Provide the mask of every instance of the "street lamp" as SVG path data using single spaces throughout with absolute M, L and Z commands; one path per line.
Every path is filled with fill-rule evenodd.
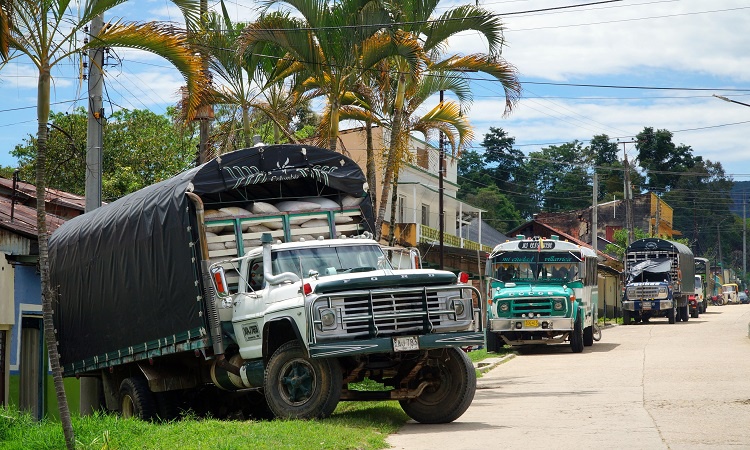
M 724 101 L 738 104 L 750 107 L 750 104 L 745 103 L 730 99 L 726 97 L 714 94 L 713 95 L 713 96 L 720 99 Z

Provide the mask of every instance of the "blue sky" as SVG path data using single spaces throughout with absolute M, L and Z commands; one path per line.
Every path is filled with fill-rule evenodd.
M 516 139 L 517 147 L 527 153 L 548 145 L 580 140 L 584 142 L 601 133 L 628 142 L 646 126 L 673 131 L 675 143 L 689 145 L 695 155 L 720 163 L 736 181 L 750 180 L 750 150 L 746 143 L 750 128 L 750 107 L 718 100 L 713 93 L 750 105 L 750 4 L 745 0 L 632 0 L 610 1 L 532 0 L 479 1 L 479 5 L 502 15 L 506 27 L 504 57 L 518 69 L 523 88 L 522 97 L 510 115 L 503 117 L 502 91 L 497 83 L 476 80 L 473 84 L 474 103 L 467 114 L 476 132 L 472 147 L 476 149 L 490 126 L 503 128 Z M 105 99 L 106 115 L 119 108 L 150 108 L 160 113 L 175 102 L 182 79 L 165 61 L 139 51 L 115 50 L 120 63 L 108 66 Z M 36 76 L 32 64 L 19 58 L 0 69 L 0 165 L 16 165 L 9 152 L 23 137 L 36 132 Z M 78 62 L 62 65 L 55 75 L 52 99 L 54 111 L 68 111 L 77 106 L 85 106 L 85 85 L 78 80 Z M 178 10 L 165 0 L 131 0 L 109 13 L 104 19 L 180 21 Z M 464 54 L 487 50 L 484 41 L 474 32 L 451 38 L 450 51 Z M 251 20 L 256 16 L 255 3 L 230 0 L 226 2 L 234 20 Z M 465 2 L 446 1 L 440 4 L 440 12 Z M 631 160 L 637 155 L 631 143 L 623 145 Z M 637 87 L 664 88 L 668 89 L 641 89 Z

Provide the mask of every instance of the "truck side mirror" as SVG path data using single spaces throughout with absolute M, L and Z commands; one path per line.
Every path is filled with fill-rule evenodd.
M 220 266 L 214 266 L 210 268 L 211 280 L 214 290 L 216 294 L 219 298 L 225 298 L 230 296 L 230 294 L 226 280 L 224 268 Z

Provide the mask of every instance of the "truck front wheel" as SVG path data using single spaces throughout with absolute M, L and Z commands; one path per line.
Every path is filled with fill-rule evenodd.
M 623 325 L 630 325 L 631 323 L 631 311 L 623 309 L 622 311 L 623 317 Z
M 571 333 L 570 338 L 570 342 L 571 348 L 573 353 L 579 353 L 583 351 L 584 347 L 584 334 L 583 329 L 582 318 L 580 314 L 579 315 L 575 322 L 573 331 Z
M 298 341 L 290 341 L 278 348 L 271 357 L 266 368 L 264 384 L 265 396 L 269 407 L 276 417 L 287 419 L 312 419 L 329 417 L 335 409 L 341 397 L 343 379 L 340 366 L 336 359 L 313 359 L 308 356 Z
M 148 387 L 147 380 L 143 377 L 130 377 L 123 380 L 120 386 L 120 411 L 123 418 L 138 418 L 142 420 L 152 420 L 156 415 L 156 406 L 154 396 Z
M 674 306 L 668 310 L 667 313 L 668 322 L 671 324 L 674 324 L 676 320 L 676 306 Z
M 434 424 L 451 422 L 457 419 L 466 411 L 473 400 L 476 388 L 476 372 L 469 358 L 462 350 L 450 347 L 446 349 L 437 366 L 425 366 L 418 375 L 418 381 L 432 381 L 433 385 L 427 387 L 416 399 L 400 400 L 400 404 L 405 413 L 417 422 Z

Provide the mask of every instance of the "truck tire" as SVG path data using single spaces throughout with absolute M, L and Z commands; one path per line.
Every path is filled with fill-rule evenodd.
M 156 415 L 156 407 L 154 395 L 149 389 L 146 379 L 142 376 L 128 377 L 120 384 L 120 412 L 123 418 L 137 418 L 148 421 L 153 420 Z
M 694 309 L 691 309 L 690 316 L 692 318 L 699 318 L 700 311 L 699 313 L 700 306 L 699 306 Z
M 592 326 L 584 328 L 583 341 L 584 346 L 593 346 L 594 340 L 594 333 L 593 324 Z
M 679 310 L 681 321 L 686 322 L 689 320 L 689 305 L 686 305 L 681 307 L 680 306 Z
M 623 316 L 623 325 L 630 325 L 632 317 L 631 316 L 631 312 L 628 310 L 623 310 L 625 309 L 622 310 Z
M 574 329 L 570 335 L 570 342 L 571 348 L 573 353 L 579 353 L 583 351 L 584 347 L 584 333 L 582 323 L 582 318 L 580 313 L 574 325 Z
M 486 343 L 487 351 L 493 353 L 497 353 L 504 347 L 497 333 L 493 332 L 488 329 L 486 331 Z
M 173 421 L 179 418 L 180 413 L 178 405 L 178 393 L 174 391 L 169 391 L 165 392 L 154 393 L 155 403 L 155 419 L 165 422 Z
M 473 400 L 476 389 L 476 372 L 473 365 L 467 355 L 462 350 L 452 347 L 445 349 L 445 353 L 437 367 L 425 366 L 418 375 L 420 381 L 432 381 L 437 383 L 426 388 L 419 397 L 412 399 L 400 400 L 400 404 L 405 413 L 414 420 L 421 423 L 437 424 L 442 423 L 449 423 L 457 419 L 466 411 Z
M 676 306 L 672 305 L 674 306 L 668 310 L 667 313 L 668 322 L 671 324 L 674 324 L 676 320 Z
M 264 383 L 265 397 L 269 407 L 276 417 L 287 419 L 313 419 L 329 417 L 335 409 L 341 396 L 343 378 L 338 360 L 322 358 L 311 359 L 298 341 L 289 341 L 277 349 L 270 358 L 266 367 Z

